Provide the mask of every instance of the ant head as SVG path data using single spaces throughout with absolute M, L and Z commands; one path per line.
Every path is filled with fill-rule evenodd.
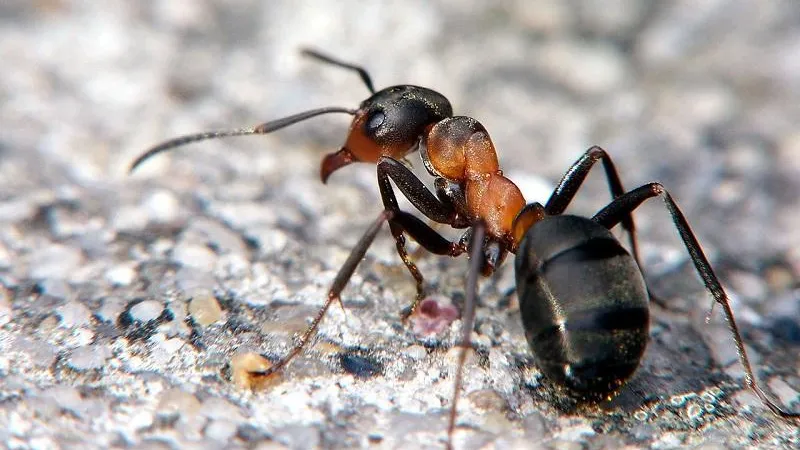
M 449 102 L 442 94 L 426 88 L 410 85 L 401 85 L 387 88 L 377 92 L 361 103 L 351 124 L 348 136 L 344 145 L 338 152 L 327 155 L 321 165 L 321 177 L 324 182 L 336 170 L 353 162 L 377 162 L 381 156 L 390 156 L 399 160 L 415 148 L 424 132 L 432 125 L 452 115 L 452 108 Z

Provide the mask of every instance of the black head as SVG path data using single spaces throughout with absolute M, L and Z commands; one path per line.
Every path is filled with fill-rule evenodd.
M 323 162 L 321 175 L 324 181 L 335 170 L 353 162 L 377 162 L 381 156 L 389 156 L 399 159 L 414 149 L 428 127 L 452 115 L 452 105 L 442 94 L 427 88 L 411 85 L 399 85 L 380 90 L 361 103 L 351 124 L 350 130 L 345 144 L 339 152 L 328 155 Z

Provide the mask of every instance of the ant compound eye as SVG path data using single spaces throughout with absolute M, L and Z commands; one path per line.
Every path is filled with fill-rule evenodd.
M 386 116 L 383 111 L 379 110 L 371 114 L 367 120 L 365 128 L 368 133 L 374 135 L 381 126 L 386 121 Z

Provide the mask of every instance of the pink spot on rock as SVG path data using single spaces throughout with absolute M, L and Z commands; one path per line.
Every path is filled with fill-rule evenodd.
M 412 329 L 415 334 L 421 336 L 430 336 L 438 334 L 447 329 L 452 322 L 459 317 L 459 312 L 450 302 L 448 298 L 441 296 L 434 296 L 423 299 L 415 312 L 411 317 Z

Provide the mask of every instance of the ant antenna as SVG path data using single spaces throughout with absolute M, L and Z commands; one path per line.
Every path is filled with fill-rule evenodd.
M 327 107 L 307 111 L 272 121 L 263 123 L 251 128 L 236 129 L 205 132 L 181 136 L 166 141 L 151 148 L 135 159 L 128 171 L 132 172 L 145 161 L 155 155 L 181 146 L 200 141 L 234 136 L 253 135 L 260 135 L 267 134 L 313 117 L 330 113 L 346 113 L 355 116 L 356 110 L 340 107 Z
M 377 91 L 375 91 L 372 80 L 368 72 L 363 67 L 344 62 L 314 50 L 308 49 L 302 49 L 301 53 L 306 56 L 334 66 L 351 70 L 356 71 L 372 95 Z

